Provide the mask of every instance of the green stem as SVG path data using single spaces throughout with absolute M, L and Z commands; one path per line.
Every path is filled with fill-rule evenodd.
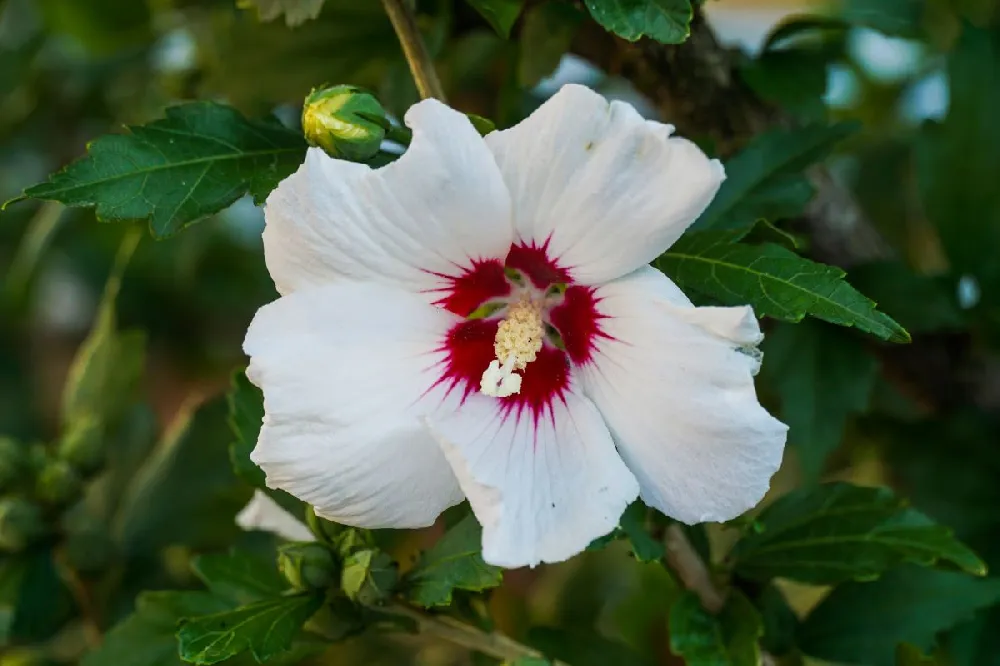
M 485 632 L 473 626 L 444 615 L 433 615 L 399 603 L 395 603 L 377 610 L 407 618 L 415 622 L 421 634 L 438 638 L 459 646 L 502 660 L 513 660 L 524 658 L 545 659 L 544 655 L 535 649 L 520 643 L 498 632 Z M 562 661 L 549 661 L 554 666 L 569 666 Z
M 59 227 L 65 208 L 62 204 L 54 201 L 44 202 L 31 220 L 8 270 L 5 287 L 6 297 L 14 304 L 22 301 L 39 260 L 47 248 Z
M 435 71 L 433 62 L 419 31 L 414 13 L 405 0 L 381 0 L 396 33 L 420 95 L 422 99 L 434 98 L 445 102 L 444 91 Z

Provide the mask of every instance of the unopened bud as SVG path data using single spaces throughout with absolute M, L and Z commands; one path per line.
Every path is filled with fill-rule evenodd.
M 391 594 L 398 580 L 398 570 L 395 564 L 387 554 L 373 549 L 356 551 L 344 560 L 341 576 L 341 587 L 347 597 L 365 605 L 369 605 L 382 602 Z
M 331 156 L 353 161 L 366 161 L 376 155 L 385 136 L 386 114 L 380 103 L 373 95 L 353 86 L 340 85 L 313 91 L 304 102 L 302 121 L 305 137 L 311 145 L 320 147 Z M 369 118 L 381 121 L 384 125 Z
M 278 550 L 278 565 L 279 569 L 288 582 L 297 589 L 320 589 L 328 587 L 336 578 L 336 563 L 331 552 L 327 547 L 315 542 L 297 542 L 283 545 Z
M 59 506 L 66 505 L 78 497 L 82 488 L 82 480 L 74 468 L 67 462 L 63 460 L 52 460 L 45 465 L 40 472 L 36 482 L 36 494 L 43 503 Z
M 25 451 L 20 443 L 12 439 L 5 437 L 0 437 L 0 491 L 7 489 L 21 476 L 25 466 Z
M 85 417 L 75 421 L 64 434 L 58 445 L 58 457 L 71 465 L 82 474 L 87 475 L 94 473 L 102 466 L 105 456 L 104 435 L 101 423 L 96 417 Z
M 39 506 L 27 500 L 15 497 L 0 498 L 0 552 L 16 553 L 24 550 L 45 533 L 45 525 L 42 513 Z

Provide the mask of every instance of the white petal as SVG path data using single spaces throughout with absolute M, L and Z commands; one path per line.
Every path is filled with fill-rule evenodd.
M 285 539 L 293 541 L 311 541 L 315 539 L 308 527 L 289 513 L 261 490 L 256 490 L 253 496 L 246 506 L 238 513 L 235 519 L 237 525 L 244 530 L 259 530 L 273 533 Z
M 673 244 L 711 201 L 725 176 L 718 160 L 709 160 L 699 148 L 685 139 L 669 137 L 673 127 L 643 119 L 630 105 L 617 101 L 609 103 L 597 93 L 579 85 L 567 85 L 524 121 L 511 129 L 489 134 L 485 139 L 494 153 L 512 196 L 516 230 L 522 239 L 541 245 L 548 241 L 548 252 L 581 283 L 595 284 L 619 277 L 649 262 Z
M 610 532 L 617 524 L 624 509 L 638 495 L 638 483 L 619 457 L 606 427 L 593 404 L 579 393 L 567 392 L 564 403 L 556 400 L 550 412 L 535 419 L 525 412 L 521 417 L 499 412 L 500 401 L 480 395 L 471 396 L 454 415 L 430 422 L 483 529 L 483 557 L 487 562 L 504 567 L 534 566 L 540 562 L 561 562 L 582 551 L 594 539 Z
M 266 263 L 280 293 L 331 282 L 341 277 L 390 282 L 414 291 L 440 287 L 441 276 L 457 276 L 477 258 L 505 258 L 513 236 L 509 196 L 490 151 L 465 116 L 434 100 L 425 100 L 409 109 L 404 120 L 413 130 L 413 141 L 404 155 L 391 165 L 374 170 L 365 165 L 332 159 L 319 149 L 310 149 L 301 169 L 281 183 L 266 201 L 264 241 Z
M 761 334 L 750 308 L 695 308 L 677 301 L 675 285 L 658 271 L 646 269 L 598 288 L 603 328 L 608 337 L 599 340 L 593 362 L 582 370 L 585 392 L 593 399 L 608 424 L 623 458 L 639 481 L 644 502 L 685 523 L 729 520 L 759 503 L 781 461 L 787 427 L 768 414 L 757 402 L 752 376 L 759 362 L 753 355 L 738 349 L 758 342 Z
M 247 376 L 264 391 L 265 420 L 252 459 L 265 471 L 269 487 L 281 488 L 315 506 L 319 515 L 341 523 L 365 527 L 419 527 L 431 524 L 441 511 L 463 499 L 455 478 L 439 449 L 420 420 L 433 407 L 424 396 L 437 379 L 434 365 L 440 361 L 440 340 L 456 317 L 401 290 L 372 283 L 343 283 L 295 292 L 261 308 L 249 329 L 243 349 L 252 357 Z

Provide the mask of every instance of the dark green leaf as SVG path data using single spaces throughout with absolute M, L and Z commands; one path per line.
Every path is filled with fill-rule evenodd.
M 265 473 L 249 458 L 256 445 L 264 414 L 263 397 L 261 390 L 252 384 L 246 376 L 244 371 L 237 371 L 233 376 L 230 390 L 226 397 L 229 410 L 229 424 L 236 438 L 230 445 L 230 458 L 235 473 L 242 479 L 256 488 L 266 489 Z
M 882 666 L 894 666 L 896 645 L 907 642 L 922 650 L 931 649 L 938 633 L 955 625 L 977 610 L 1000 602 L 1000 579 L 977 579 L 962 574 L 904 566 L 888 572 L 875 582 L 849 582 L 835 588 L 805 619 L 797 635 L 798 646 L 807 654 L 827 661 Z
M 782 21 L 770 31 L 761 49 L 764 53 L 785 41 L 805 33 L 813 33 L 817 31 L 831 31 L 844 32 L 851 26 L 841 18 L 818 15 L 794 15 Z
M 177 632 L 181 657 L 188 662 L 205 665 L 214 664 L 249 650 L 257 660 L 262 663 L 288 650 L 304 624 L 322 605 L 323 595 L 318 593 L 270 599 L 229 611 L 188 619 Z
M 827 117 L 827 108 L 824 98 L 827 86 L 827 71 L 831 57 L 827 54 L 815 48 L 795 48 L 761 53 L 759 57 L 746 63 L 740 70 L 743 79 L 761 98 L 783 108 L 803 121 L 819 122 Z M 765 196 L 755 201 L 766 219 L 776 219 L 792 217 L 800 213 L 802 205 L 798 199 L 792 197 L 784 198 L 776 194 L 771 197 Z M 812 193 L 808 182 L 801 178 L 794 178 L 795 174 L 789 174 L 799 191 Z
M 796 322 L 808 315 L 842 326 L 853 326 L 883 339 L 895 342 L 909 342 L 908 333 L 889 317 L 875 309 L 875 304 L 849 285 L 840 269 L 807 260 L 782 247 L 773 244 L 751 245 L 731 243 L 731 233 L 717 231 L 689 232 L 656 261 L 656 265 L 683 289 L 699 292 L 727 305 L 751 304 L 758 315 Z
M 758 640 L 764 630 L 760 615 L 750 602 L 738 591 L 732 590 L 722 611 L 714 615 L 705 610 L 696 595 L 686 591 L 672 606 L 669 618 L 670 648 L 673 653 L 683 658 L 687 666 L 758 666 L 760 658 Z
M 499 35 L 505 38 L 509 37 L 511 29 L 519 16 L 524 4 L 524 0 L 467 0 L 490 24 Z
M 978 576 L 986 573 L 985 566 L 975 554 L 953 537 L 949 529 L 935 523 L 920 512 L 908 507 L 887 488 L 858 487 L 841 482 L 790 492 L 763 511 L 755 523 L 757 529 L 743 537 L 734 547 L 729 556 L 739 574 L 747 578 L 763 580 L 779 577 L 815 584 L 833 584 L 854 579 L 871 579 L 894 567 L 906 562 L 929 566 L 943 560 Z
M 72 617 L 74 609 L 72 599 L 61 578 L 50 550 L 38 550 L 5 557 L 0 562 L 0 648 L 10 642 L 41 642 L 51 637 Z
M 958 330 L 963 326 L 965 319 L 958 305 L 953 291 L 940 280 L 926 275 L 918 275 L 899 262 L 879 262 L 852 269 L 850 273 L 850 282 L 878 303 L 882 309 L 912 333 L 921 333 L 943 330 Z
M 642 658 L 625 645 L 605 637 L 595 631 L 577 629 L 573 630 L 542 627 L 534 627 L 529 631 L 528 642 L 549 657 L 574 666 L 648 666 L 648 661 Z
M 640 501 L 636 501 L 627 507 L 620 520 L 620 528 L 629 542 L 636 559 L 641 562 L 650 562 L 657 561 L 663 558 L 665 554 L 664 544 L 650 536 L 646 522 L 649 509 Z
M 767 584 L 755 599 L 754 604 L 761 614 L 763 625 L 763 634 L 761 638 L 761 646 L 771 654 L 777 656 L 781 656 L 791 651 L 795 644 L 795 636 L 799 623 L 798 617 L 789 605 L 782 592 L 774 584 Z
M 203 548 L 228 546 L 240 531 L 232 519 L 250 498 L 252 490 L 237 479 L 230 468 L 227 449 L 230 434 L 226 421 L 227 410 L 225 401 L 221 396 L 193 411 L 190 405 L 181 411 L 164 435 L 156 450 L 136 474 L 124 499 L 119 528 L 124 548 L 130 553 L 149 552 L 174 543 Z
M 935 666 L 940 663 L 933 655 L 927 655 L 920 649 L 909 643 L 901 643 L 897 646 L 895 666 Z
M 501 569 L 484 563 L 481 554 L 481 528 L 474 516 L 469 515 L 451 529 L 432 547 L 423 554 L 415 567 L 407 576 L 408 596 L 414 603 L 427 607 L 451 604 L 453 590 L 457 589 L 479 591 L 499 585 L 502 579 Z
M 322 10 L 325 0 L 237 0 L 237 5 L 242 8 L 256 8 L 260 21 L 272 21 L 284 14 L 286 24 L 290 27 L 294 27 L 318 16 Z
M 692 8 L 689 0 L 585 0 L 586 5 L 594 19 L 606 29 L 630 41 L 635 41 L 644 36 L 666 44 L 679 44 L 686 40 L 690 33 L 690 22 L 692 18 Z
M 277 569 L 273 561 L 264 560 L 254 555 L 238 551 L 232 551 L 225 554 L 200 555 L 193 560 L 192 565 L 193 571 L 206 585 L 213 594 L 236 605 L 251 603 L 263 599 L 277 596 L 286 589 L 287 585 Z
M 504 661 L 504 666 L 552 666 L 552 662 L 544 658 L 532 657 L 520 657 L 513 660 Z
M 306 146 L 303 138 L 273 120 L 249 121 L 232 108 L 209 102 L 194 102 L 166 109 L 166 118 L 143 126 L 130 127 L 128 134 L 103 136 L 89 145 L 88 155 L 52 176 L 49 181 L 26 190 L 23 196 L 58 201 L 71 206 L 96 206 L 97 217 L 103 221 L 149 220 L 151 233 L 157 237 L 169 236 L 190 224 L 222 210 L 249 192 L 259 204 L 282 178 L 286 178 L 302 163 Z
M 816 124 L 794 129 L 776 129 L 757 135 L 740 153 L 725 162 L 726 179 L 713 201 L 692 228 L 696 230 L 737 228 L 749 225 L 761 218 L 772 220 L 793 217 L 801 213 L 812 195 L 812 187 L 802 172 L 811 164 L 825 157 L 834 145 L 857 130 L 857 123 L 841 123 L 834 125 Z
M 845 0 L 842 9 L 842 16 L 845 22 L 855 25 L 865 26 L 889 35 L 907 37 L 919 37 L 923 31 L 923 25 L 926 2 L 922 0 Z
M 518 83 L 528 89 L 553 73 L 568 50 L 577 29 L 585 16 L 572 5 L 558 0 L 534 6 L 526 13 L 520 37 L 520 50 L 518 64 Z
M 860 340 L 840 329 L 815 321 L 806 321 L 796 325 L 780 323 L 769 331 L 761 347 L 767 360 L 762 369 L 763 379 L 776 389 L 781 401 L 781 418 L 789 426 L 788 441 L 797 448 L 800 463 L 807 482 L 816 482 L 823 470 L 826 459 L 840 444 L 848 418 L 867 409 L 877 376 L 878 362 L 865 348 Z

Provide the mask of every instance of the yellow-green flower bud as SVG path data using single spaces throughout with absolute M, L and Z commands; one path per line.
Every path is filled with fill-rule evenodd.
M 67 462 L 84 475 L 89 475 L 99 470 L 103 463 L 105 456 L 104 435 L 101 423 L 96 417 L 84 417 L 72 423 L 59 442 L 57 451 L 59 458 Z
M 0 492 L 4 491 L 12 485 L 21 476 L 25 466 L 25 452 L 23 446 L 18 442 L 12 439 L 4 437 L 0 437 Z
M 314 91 L 306 98 L 303 110 L 302 121 L 305 137 L 311 145 L 320 147 L 332 157 L 355 161 L 366 161 L 376 155 L 385 136 L 385 127 L 388 123 L 384 109 L 373 95 L 353 86 L 340 85 Z M 362 116 L 373 117 L 382 120 L 383 125 Z
M 67 462 L 63 460 L 52 460 L 45 465 L 40 472 L 36 482 L 36 492 L 38 499 L 47 504 L 62 506 L 68 504 L 79 496 L 82 488 L 82 480 L 74 468 Z
M 278 565 L 279 569 L 288 582 L 297 589 L 322 589 L 331 585 L 336 578 L 336 563 L 330 550 L 321 544 L 313 542 L 298 542 L 284 545 L 278 549 Z
M 41 510 L 39 506 L 25 499 L 16 497 L 0 498 L 0 552 L 6 552 L 13 553 L 23 551 L 45 533 L 46 528 Z

